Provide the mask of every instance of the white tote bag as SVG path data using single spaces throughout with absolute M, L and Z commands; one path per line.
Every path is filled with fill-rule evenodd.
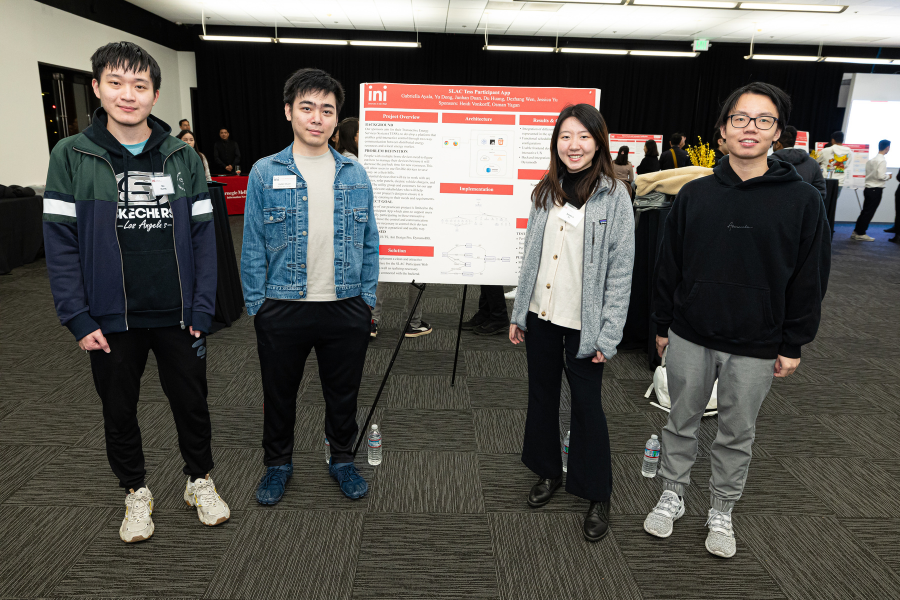
M 655 390 L 657 402 L 651 402 L 651 405 L 655 406 L 669 413 L 671 406 L 671 401 L 668 389 L 666 366 L 667 347 L 663 354 L 662 361 L 662 365 L 656 368 L 653 378 L 653 384 L 650 386 L 645 394 L 645 398 L 649 398 L 652 392 Z M 717 414 L 717 380 L 715 381 L 711 396 L 703 416 L 712 416 Z

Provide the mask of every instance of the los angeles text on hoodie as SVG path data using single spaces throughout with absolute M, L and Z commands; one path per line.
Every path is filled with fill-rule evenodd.
M 802 179 L 789 163 L 769 157 L 766 174 L 742 182 L 725 158 L 718 163 L 712 175 L 687 183 L 679 193 L 667 219 L 657 264 L 652 318 L 658 325 L 658 336 L 667 337 L 669 327 L 682 338 L 707 348 L 738 355 L 770 359 L 778 355 L 799 359 L 802 346 L 814 339 L 820 321 L 822 300 L 826 291 L 831 259 L 830 232 L 821 195 Z

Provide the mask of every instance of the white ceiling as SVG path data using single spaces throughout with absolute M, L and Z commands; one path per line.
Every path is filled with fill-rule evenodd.
M 577 4 L 557 4 L 478 0 L 127 0 L 174 23 L 200 24 L 203 9 L 208 25 L 258 26 L 279 27 L 279 35 L 290 37 L 291 33 L 281 28 L 343 29 L 474 34 L 483 35 L 486 27 L 490 35 L 553 36 L 583 38 L 662 40 L 688 42 L 696 37 L 725 42 L 749 42 L 754 32 L 757 43 L 817 44 L 863 46 L 900 46 L 900 0 L 767 0 L 768 2 L 838 4 L 850 6 L 844 13 L 832 14 Z

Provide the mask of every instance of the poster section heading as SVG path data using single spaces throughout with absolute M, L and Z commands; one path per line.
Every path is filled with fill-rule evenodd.
M 568 104 L 587 103 L 599 109 L 600 89 L 498 87 L 494 86 L 436 86 L 364 82 L 361 86 L 359 156 L 373 185 L 376 221 L 380 237 L 380 280 L 390 282 L 460 283 L 510 285 L 517 283 L 533 190 L 550 165 L 550 139 L 560 111 Z
M 837 169 L 843 169 L 844 177 L 841 187 L 856 189 L 863 189 L 865 186 L 865 173 L 866 163 L 869 159 L 870 152 L 868 144 L 852 144 L 844 143 L 843 145 L 851 149 L 852 152 L 847 163 L 837 167 Z M 816 151 L 820 154 L 827 144 L 819 141 L 816 145 Z M 823 174 L 827 179 L 831 175 L 824 169 Z

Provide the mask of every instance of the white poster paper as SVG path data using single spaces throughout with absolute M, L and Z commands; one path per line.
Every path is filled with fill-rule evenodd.
M 645 141 L 652 140 L 656 142 L 658 152 L 662 152 L 663 135 L 627 134 L 617 134 L 609 133 L 609 141 L 610 153 L 614 160 L 621 146 L 628 146 L 629 150 L 629 160 L 635 169 L 645 157 L 644 148 Z

